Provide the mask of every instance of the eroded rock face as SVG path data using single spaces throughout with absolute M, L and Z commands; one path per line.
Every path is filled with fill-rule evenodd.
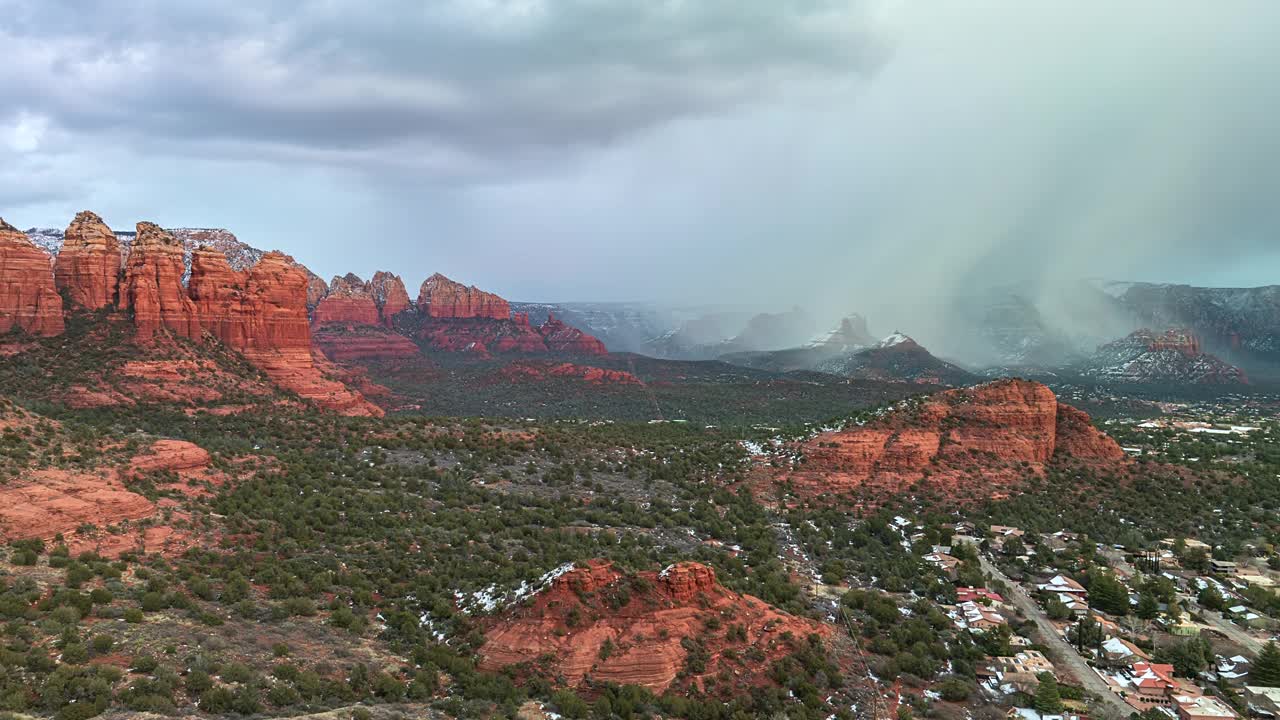
M 368 291 L 378 309 L 379 315 L 385 325 L 390 326 L 395 315 L 410 308 L 411 302 L 402 279 L 397 275 L 383 271 L 377 271 L 368 284 Z
M 381 326 L 346 327 L 322 326 L 313 330 L 313 344 L 329 359 L 338 363 L 360 362 L 370 360 L 392 360 L 413 357 L 419 354 L 418 346 L 407 338 Z
M 115 235 L 99 216 L 89 211 L 83 211 L 77 214 L 64 233 L 63 244 L 55 264 L 55 280 L 57 287 L 66 297 L 72 308 L 94 311 L 114 305 L 118 298 L 122 259 L 120 244 Z
M 147 340 L 160 330 L 168 330 L 182 337 L 195 339 L 200 337 L 201 330 L 194 303 L 187 295 L 182 280 L 185 273 L 184 247 L 173 235 L 150 222 L 140 222 L 125 269 L 124 280 L 120 288 L 119 308 L 134 313 L 137 336 L 139 340 Z
M 592 385 L 638 385 L 642 382 L 634 375 L 625 371 L 580 365 L 572 363 L 557 363 L 546 361 L 516 361 L 494 373 L 494 381 L 509 382 L 543 382 L 558 378 L 576 379 Z
M 373 325 L 380 324 L 380 314 L 366 283 L 356 275 L 350 273 L 345 276 L 334 277 L 330 283 L 328 295 L 321 300 L 314 311 L 314 323 L 318 326 L 330 323 L 339 323 Z
M 64 327 L 62 296 L 56 290 L 49 255 L 30 241 L 25 234 L 0 219 L 0 333 L 20 329 L 33 335 L 52 336 L 62 334 Z
M 1061 403 L 1047 386 L 1023 380 L 1003 380 L 971 388 L 938 393 L 922 401 L 911 401 L 863 426 L 821 434 L 797 447 L 804 460 L 798 467 L 781 472 L 777 478 L 805 496 L 852 492 L 880 495 L 906 491 L 921 480 L 938 490 L 987 498 L 1007 490 L 1032 474 L 1042 473 L 1048 463 L 1055 461 L 1118 465 L 1125 463 L 1125 454 L 1115 442 L 1095 428 L 1083 412 Z
M 426 280 L 421 287 L 417 303 L 419 311 L 431 318 L 444 319 L 469 319 L 478 318 L 502 320 L 509 320 L 511 316 L 509 303 L 497 295 L 482 291 L 473 286 L 469 287 L 453 281 L 437 272 Z
M 830 627 L 779 611 L 754 597 L 732 593 L 716 583 L 713 569 L 696 563 L 679 563 L 659 573 L 643 572 L 627 575 L 605 561 L 594 561 L 560 576 L 531 600 L 492 619 L 480 651 L 480 668 L 493 671 L 523 663 L 540 677 L 561 678 L 566 686 L 577 687 L 589 676 L 593 681 L 640 685 L 660 694 L 679 682 L 696 686 L 732 665 L 726 681 L 717 681 L 717 692 L 726 693 L 770 683 L 766 671 L 772 661 L 793 652 L 784 634 L 789 632 L 796 643 L 810 635 L 831 636 Z M 711 659 L 703 672 L 681 677 L 689 651 L 682 640 L 701 642 Z M 749 650 L 760 653 L 765 659 L 745 666 L 721 658 L 730 649 L 739 654 Z M 741 636 L 706 632 L 707 621 L 712 618 L 743 628 Z M 601 653 L 607 642 L 612 652 Z
M 539 327 L 539 332 L 546 344 L 548 349 L 554 352 L 563 352 L 576 354 L 597 355 L 607 354 L 607 349 L 601 341 L 577 328 L 568 325 L 564 323 L 552 313 L 543 325 Z

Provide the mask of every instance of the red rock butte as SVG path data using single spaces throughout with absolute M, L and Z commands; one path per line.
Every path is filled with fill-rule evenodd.
M 1051 462 L 1117 467 L 1126 463 L 1126 455 L 1116 442 L 1097 429 L 1084 412 L 1062 403 L 1046 385 L 1012 378 L 969 388 L 941 392 L 921 400 L 908 401 L 862 426 L 822 433 L 796 446 L 803 459 L 794 467 L 774 474 L 773 481 L 791 486 L 801 497 L 821 497 L 845 493 L 874 496 L 901 493 L 923 481 L 934 489 L 958 496 L 987 497 L 1007 492 L 1031 474 L 1041 474 Z
M 729 650 L 741 653 L 753 648 L 765 658 L 746 671 L 734 664 L 734 684 L 746 687 L 770 683 L 765 672 L 771 663 L 793 651 L 784 634 L 799 642 L 811 634 L 828 637 L 832 629 L 820 623 L 784 613 L 753 597 L 734 593 L 718 584 L 712 568 L 693 562 L 675 564 L 660 572 L 625 574 L 606 561 L 595 561 L 562 574 L 528 601 L 492 619 L 479 652 L 481 669 L 494 671 L 524 663 L 541 677 L 562 678 L 565 686 L 578 687 L 588 677 L 593 681 L 640 685 L 661 694 L 679 679 L 689 652 L 681 640 L 687 638 L 703 642 L 710 657 L 704 672 L 687 678 L 695 685 L 720 673 L 721 657 Z M 706 633 L 706 624 L 711 617 L 742 628 L 736 639 L 729 633 Z M 601 652 L 607 643 L 612 652 Z
M 37 336 L 56 336 L 64 332 L 63 301 L 57 290 L 51 270 L 51 258 L 45 251 L 38 247 L 22 232 L 0 219 L 0 333 L 18 329 Z

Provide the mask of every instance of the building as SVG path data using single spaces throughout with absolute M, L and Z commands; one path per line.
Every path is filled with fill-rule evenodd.
M 996 604 L 1003 604 L 1004 600 L 1001 595 L 985 588 L 965 587 L 956 587 L 957 603 L 976 602 L 984 599 Z
M 1087 590 L 1076 581 L 1069 577 L 1060 574 L 1053 577 L 1048 582 L 1037 585 L 1038 589 L 1044 592 L 1056 594 L 1066 594 L 1076 596 L 1083 598 L 1087 596 Z
M 1233 709 L 1216 697 L 1206 696 L 1176 695 L 1173 700 L 1179 720 L 1223 720 L 1240 717 Z
M 978 631 L 984 631 L 1007 624 L 1006 619 L 998 612 L 987 606 L 974 602 L 966 602 L 957 606 L 956 624 L 963 629 L 968 629 Z
M 1238 569 L 1238 565 L 1234 562 L 1211 559 L 1209 563 L 1211 571 L 1220 575 L 1234 575 Z
M 1251 713 L 1263 717 L 1280 717 L 1280 688 L 1252 686 L 1245 686 L 1244 691 L 1244 698 L 1248 704 Z
M 1056 674 L 1056 668 L 1040 651 L 1026 650 L 1015 655 L 991 658 L 990 668 L 1002 684 L 1009 684 L 1020 692 L 1034 695 L 1039 686 L 1039 675 L 1046 672 Z
M 1131 642 L 1117 637 L 1113 637 L 1102 643 L 1103 658 L 1110 663 L 1119 663 L 1130 664 L 1137 661 L 1150 660 L 1150 656 Z
M 1171 705 L 1173 696 L 1178 690 L 1177 682 L 1173 678 L 1174 670 L 1172 665 L 1151 663 L 1143 661 L 1134 663 L 1129 673 L 1130 685 L 1134 692 L 1129 698 L 1144 706 L 1159 705 Z
M 958 577 L 958 569 L 961 561 L 953 556 L 943 553 L 929 553 L 931 554 L 925 555 L 923 559 L 941 569 L 944 575 L 953 581 Z

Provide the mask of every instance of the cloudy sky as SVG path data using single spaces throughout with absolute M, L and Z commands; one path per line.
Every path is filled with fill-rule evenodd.
M 1079 275 L 1237 285 L 1280 283 L 1280 49 L 1280 3 L 1270 0 L 1207 3 L 1146 0 L 936 0 L 517 0 L 347 1 L 0 0 L 0 215 L 19 226 L 64 226 L 77 209 L 94 209 L 116 228 L 147 218 L 170 226 L 224 226 L 252 245 L 289 251 L 322 275 L 392 268 L 413 286 L 436 270 L 519 299 L 733 301 L 889 311 L 906 298 L 940 301 L 959 288 L 1005 280 L 1044 284 Z

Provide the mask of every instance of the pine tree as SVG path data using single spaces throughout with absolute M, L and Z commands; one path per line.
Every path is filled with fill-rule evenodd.
M 1143 592 L 1140 596 L 1137 608 L 1137 614 L 1140 618 L 1148 620 L 1155 619 L 1159 613 L 1159 603 L 1157 598 L 1150 592 Z
M 1254 662 L 1249 673 L 1249 684 L 1266 687 L 1280 687 L 1280 649 L 1275 642 L 1271 640 L 1263 649 Z
M 1046 672 L 1039 675 L 1039 684 L 1034 703 L 1035 709 L 1042 714 L 1058 714 L 1062 712 L 1063 707 L 1056 678 L 1050 673 Z

